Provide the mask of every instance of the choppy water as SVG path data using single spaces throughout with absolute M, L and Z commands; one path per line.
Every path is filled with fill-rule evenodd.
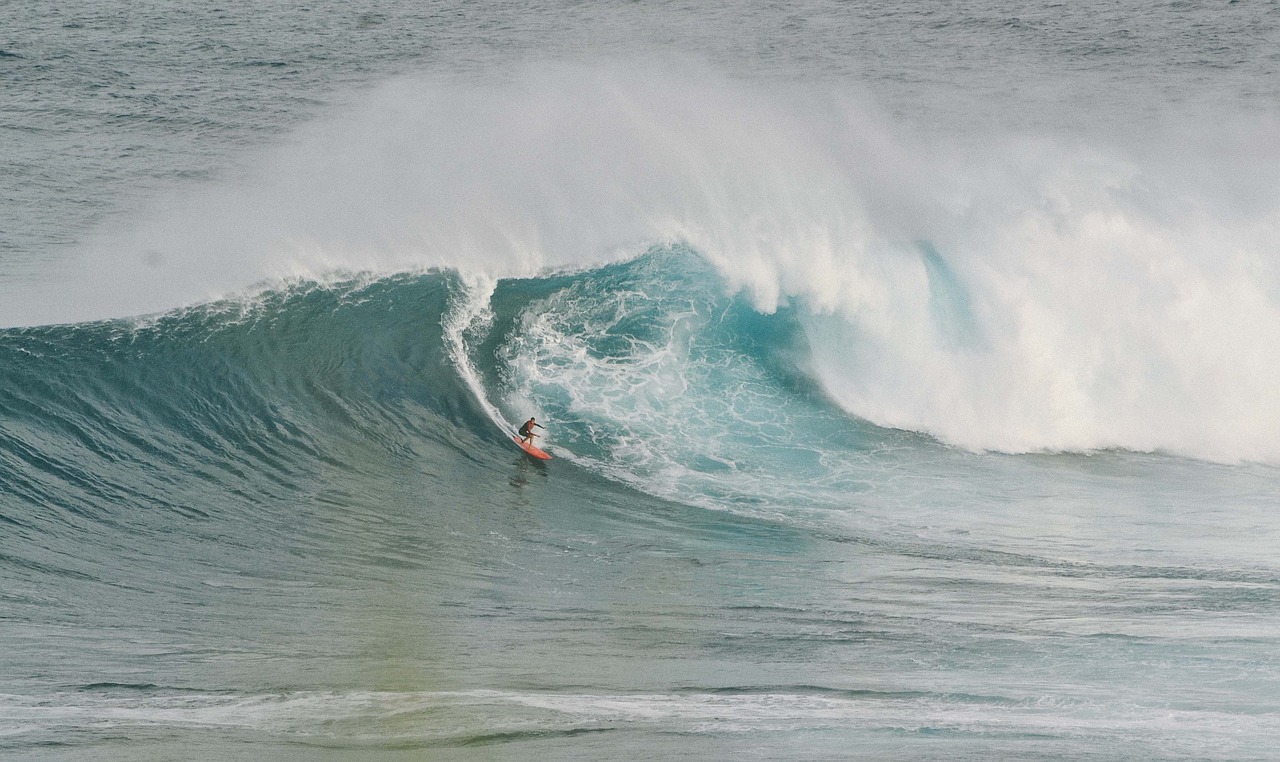
M 23 759 L 500 758 L 1269 759 L 1280 731 L 1279 356 L 1280 336 L 1280 5 L 1248 2 L 1007 7 L 820 3 L 706 8 L 682 4 L 153 4 L 6 5 L 0 37 L 0 646 L 0 754 Z M 502 431 L 531 413 L 548 423 L 549 464 L 526 459 Z

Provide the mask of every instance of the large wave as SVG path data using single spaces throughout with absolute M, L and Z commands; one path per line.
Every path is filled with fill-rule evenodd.
M 672 510 L 689 505 L 729 512 L 807 533 L 927 555 L 966 553 L 965 535 L 998 540 L 1005 552 L 1046 553 L 1042 523 L 1070 519 L 1098 557 L 1127 557 L 1149 528 L 1145 510 L 1120 518 L 1110 512 L 1141 482 L 1143 498 L 1167 506 L 1198 506 L 1180 520 L 1232 535 L 1232 557 L 1266 557 L 1272 538 L 1248 534 L 1275 475 L 1271 469 L 1215 468 L 1175 459 L 1110 454 L 1094 467 L 1077 458 L 994 457 L 966 452 L 919 433 L 884 427 L 845 412 L 812 369 L 819 351 L 811 325 L 826 319 L 795 304 L 763 313 L 743 294 L 730 294 L 710 260 L 685 246 L 660 247 L 625 262 L 535 277 L 481 281 L 442 271 L 321 283 L 307 282 L 147 318 L 0 331 L 0 406 L 7 414 L 0 436 L 0 484 L 9 500 L 0 514 L 20 535 L 36 529 L 40 548 L 63 539 L 76 545 L 106 524 L 111 544 L 214 518 L 281 543 L 341 543 L 341 532 L 355 528 L 373 544 L 397 542 L 382 514 L 431 499 L 431 520 L 466 524 L 486 496 L 471 494 L 475 484 L 512 481 L 512 490 L 554 472 L 555 491 L 585 500 Z M 531 466 L 509 440 L 511 423 L 532 414 L 546 421 L 553 468 Z M 1195 533 L 1163 538 L 1165 554 L 1204 563 L 1207 552 Z M 1235 491 L 1253 485 L 1226 516 L 1201 509 L 1222 499 L 1224 477 Z M 165 541 L 200 547 L 201 532 L 182 530 Z M 965 311 L 964 299 L 954 298 L 939 314 Z M 1100 468 L 1114 478 L 1080 480 Z M 628 486 L 663 500 L 640 500 Z M 440 547 L 445 556 L 466 548 Z
M 1280 179 L 1262 169 L 1280 158 L 1275 124 L 1265 121 L 1152 133 L 1142 145 L 1082 133 L 1075 138 L 957 135 L 882 114 L 861 99 L 811 88 L 749 86 L 698 69 L 626 72 L 543 67 L 500 81 L 400 80 L 339 115 L 305 129 L 237 181 L 187 191 L 88 242 L 74 272 L 6 298 L 5 322 L 20 324 L 142 313 L 226 295 L 255 281 L 453 269 L 475 284 L 628 261 L 653 247 L 683 246 L 715 273 L 717 297 L 742 296 L 744 336 L 776 312 L 807 359 L 802 371 L 848 414 L 883 427 L 921 431 L 965 448 L 1013 452 L 1121 449 L 1171 452 L 1216 460 L 1279 461 L 1280 393 L 1272 380 L 1280 368 L 1280 284 L 1274 243 L 1280 230 Z M 661 384 L 667 399 L 693 376 L 713 384 L 719 357 L 675 357 L 670 339 L 658 339 L 643 382 L 591 359 L 595 332 L 612 327 L 607 310 L 570 305 L 566 295 L 531 332 L 561 338 L 511 363 L 515 394 L 531 395 L 554 374 L 578 374 L 605 385 Z M 680 431 L 654 417 L 644 436 L 660 438 Z M 662 329 L 673 335 L 701 316 L 695 311 Z M 550 348 L 577 342 L 580 353 L 560 356 Z M 605 404 L 566 397 L 565 405 Z

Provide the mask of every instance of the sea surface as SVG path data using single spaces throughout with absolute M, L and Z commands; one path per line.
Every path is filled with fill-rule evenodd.
M 1280 2 L 1140 2 L 569 2 L 0 1 L 0 758 L 17 760 L 818 759 L 917 760 L 1274 760 L 1280 723 Z M 509 433 L 531 414 L 545 424 L 546 464 L 520 454 Z

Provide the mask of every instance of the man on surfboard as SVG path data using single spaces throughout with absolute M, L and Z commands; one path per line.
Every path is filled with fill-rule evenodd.
M 544 427 L 536 423 L 535 418 L 533 416 L 521 426 L 518 432 L 524 443 L 532 446 L 534 438 L 539 436 L 532 431 L 534 427 L 546 429 Z

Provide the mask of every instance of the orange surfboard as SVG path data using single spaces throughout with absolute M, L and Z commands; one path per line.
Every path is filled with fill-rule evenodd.
M 531 444 L 527 444 L 518 436 L 512 438 L 522 450 L 533 457 L 544 460 L 549 460 L 553 457 L 544 451 Z

